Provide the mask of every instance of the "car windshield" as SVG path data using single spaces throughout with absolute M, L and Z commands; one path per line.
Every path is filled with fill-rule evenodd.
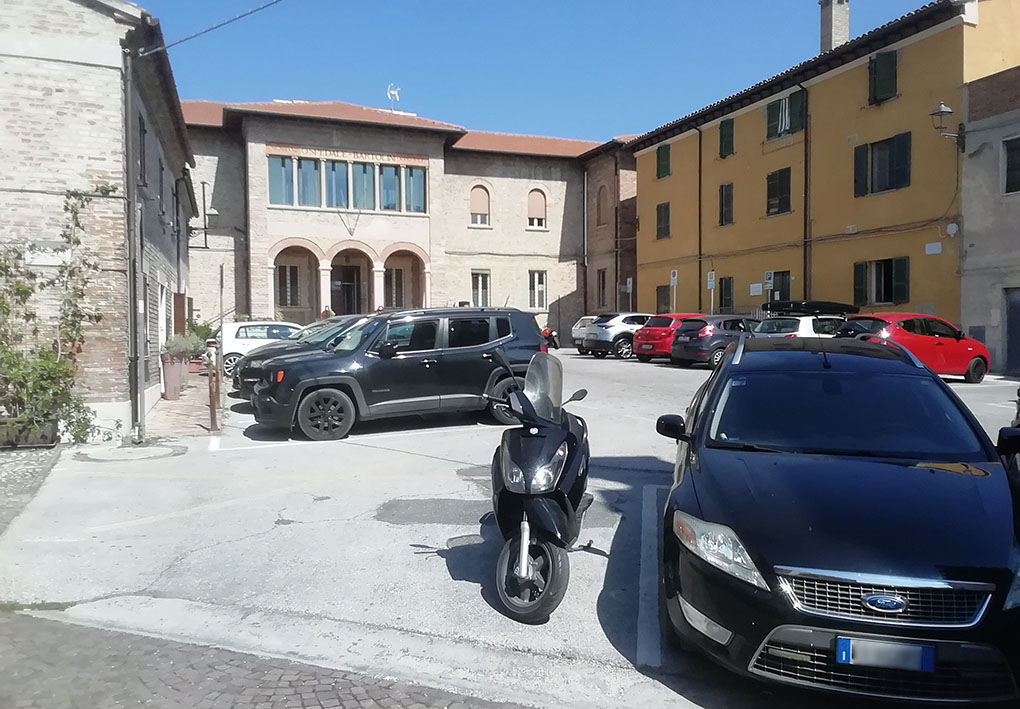
M 382 321 L 377 318 L 365 318 L 346 331 L 338 340 L 331 345 L 330 350 L 336 352 L 352 352 L 369 339 L 378 329 Z
M 794 318 L 768 318 L 759 323 L 755 330 L 756 333 L 765 334 L 784 334 L 797 332 L 799 329 L 799 320 Z
M 306 341 L 337 324 L 331 321 L 324 322 L 316 322 L 308 325 L 292 333 L 287 339 L 295 339 L 301 341 Z
M 761 448 L 786 452 L 898 458 L 917 460 L 969 462 L 986 459 L 980 440 L 954 401 L 935 380 L 920 376 L 831 370 L 822 372 L 750 372 L 731 377 L 723 386 L 711 414 L 707 440 L 709 447 L 747 449 Z
M 357 321 L 351 320 L 346 320 L 341 322 L 333 321 L 329 322 L 327 326 L 319 329 L 315 332 L 311 333 L 308 337 L 302 339 L 302 341 L 311 344 L 321 345 L 330 341 L 337 335 L 357 324 Z
M 618 314 L 606 314 L 597 317 L 594 321 L 594 324 L 604 324 L 608 323 L 617 317 L 618 317 Z
M 533 357 L 529 365 L 525 380 L 524 394 L 531 403 L 540 418 L 559 424 L 562 416 L 562 382 L 563 378 L 562 365 L 558 359 L 546 353 L 537 353 Z
M 645 326 L 651 328 L 659 328 L 670 327 L 673 322 L 673 317 L 657 316 L 649 319 Z

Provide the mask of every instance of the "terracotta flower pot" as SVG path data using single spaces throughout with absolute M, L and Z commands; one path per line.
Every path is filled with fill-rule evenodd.
M 180 396 L 182 385 L 180 368 L 178 358 L 172 355 L 164 353 L 161 357 L 164 387 L 163 398 L 170 400 L 177 400 Z

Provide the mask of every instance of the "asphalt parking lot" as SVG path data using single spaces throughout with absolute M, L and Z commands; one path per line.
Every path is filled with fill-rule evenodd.
M 591 548 L 570 554 L 571 583 L 562 606 L 545 626 L 520 626 L 497 612 L 492 571 L 502 542 L 486 515 L 490 508 L 488 466 L 501 429 L 467 416 L 419 418 L 359 425 L 345 442 L 303 441 L 255 426 L 246 403 L 234 400 L 224 433 L 218 438 L 181 440 L 123 454 L 99 448 L 64 455 L 33 502 L 0 539 L 0 602 L 49 618 L 280 657 L 504 701 L 543 706 L 819 707 L 816 695 L 773 688 L 731 676 L 701 658 L 671 654 L 660 644 L 657 589 L 658 517 L 672 478 L 673 445 L 653 431 L 660 413 L 682 413 L 708 371 L 632 361 L 597 360 L 562 351 L 566 393 L 585 386 L 590 397 L 570 407 L 588 420 L 592 444 L 591 489 L 596 498 L 581 537 Z M 984 385 L 952 384 L 991 432 L 1010 422 L 1017 383 L 990 378 Z

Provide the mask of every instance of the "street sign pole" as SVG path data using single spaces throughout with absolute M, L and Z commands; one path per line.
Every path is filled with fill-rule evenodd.
M 676 297 L 676 291 L 678 275 L 678 271 L 674 268 L 670 273 L 671 301 L 671 312 L 677 312 Z
M 707 281 L 706 286 L 710 293 L 710 314 L 714 315 L 715 300 L 716 274 L 714 270 L 707 273 Z

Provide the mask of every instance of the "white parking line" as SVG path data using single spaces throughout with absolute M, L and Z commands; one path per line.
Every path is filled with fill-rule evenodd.
M 355 444 L 361 442 L 380 439 L 406 437 L 429 434 L 438 435 L 445 435 L 451 432 L 496 429 L 500 427 L 483 427 L 473 423 L 468 425 L 443 427 L 404 431 L 394 431 L 355 435 L 341 441 L 309 441 L 295 440 L 268 442 L 249 441 L 252 444 L 223 448 L 218 446 L 214 449 L 210 443 L 210 452 L 241 451 L 261 450 L 270 448 L 322 444 L 350 443 Z
M 642 522 L 640 542 L 641 546 L 639 579 L 640 583 L 639 591 L 636 647 L 636 665 L 640 667 L 661 668 L 661 642 L 659 610 L 658 519 L 659 515 L 657 507 L 658 492 L 666 486 L 648 485 L 643 488 L 642 497 Z
M 214 452 L 220 449 L 221 437 L 220 435 L 210 436 L 208 450 Z
M 998 403 L 986 403 L 983 405 L 998 407 L 1007 409 L 1011 409 L 1011 410 L 1016 408 L 1016 404 Z

